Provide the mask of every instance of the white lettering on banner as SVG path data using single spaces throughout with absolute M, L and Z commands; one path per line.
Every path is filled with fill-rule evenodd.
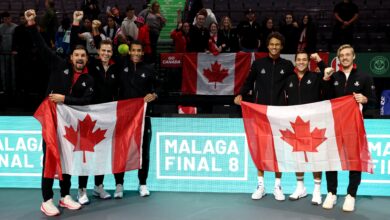
M 238 155 L 240 154 L 237 146 L 237 142 L 234 140 L 230 141 L 228 148 L 227 149 L 227 144 L 225 140 L 219 140 L 215 141 L 215 144 L 213 144 L 213 140 L 206 140 L 204 146 L 202 147 L 197 145 L 196 140 L 182 140 L 179 146 L 178 144 L 178 140 L 176 139 L 171 140 L 166 138 L 165 143 L 165 153 L 184 154 L 182 153 L 193 154 L 228 154 L 226 155 L 233 154 L 233 153 Z M 174 152 L 170 152 L 170 149 L 174 150 L 172 151 Z M 188 143 L 190 142 L 191 144 Z
M 29 163 L 28 156 L 27 154 L 20 154 L 22 155 L 16 154 L 12 155 L 12 156 L 8 154 L 0 154 L 0 168 L 4 168 L 2 167 L 9 168 L 34 168 L 34 165 Z
M 385 158 L 386 157 L 390 155 L 390 142 L 368 142 L 369 146 L 369 149 L 372 155 L 372 156 L 379 157 L 383 157 L 383 159 L 373 159 L 374 167 L 375 170 L 380 172 L 380 174 L 390 174 L 390 161 Z
M 18 137 L 15 145 L 14 146 L 11 142 L 11 145 L 8 137 L 4 137 L 0 139 L 0 151 L 10 152 L 19 151 L 23 151 L 27 152 L 28 151 L 42 151 L 42 138 L 37 138 L 29 137 L 31 138 Z
M 156 132 L 156 139 L 157 147 L 156 149 L 157 179 L 190 179 L 225 180 L 247 180 L 248 162 L 248 157 L 246 137 L 244 133 L 208 133 L 164 132 Z

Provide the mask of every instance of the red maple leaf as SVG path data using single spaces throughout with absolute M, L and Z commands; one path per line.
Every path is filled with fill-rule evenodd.
M 216 83 L 218 82 L 222 83 L 224 79 L 228 76 L 228 69 L 225 69 L 221 68 L 222 64 L 219 64 L 218 61 L 216 61 L 212 64 L 211 65 L 211 69 L 203 69 L 204 73 L 203 73 L 208 80 L 208 82 L 214 82 L 215 84 L 215 90 L 216 88 Z
M 102 130 L 99 128 L 93 132 L 94 126 L 95 128 L 96 120 L 93 122 L 89 114 L 87 114 L 83 121 L 78 120 L 77 130 L 74 130 L 72 126 L 65 126 L 66 133 L 64 136 L 68 141 L 74 145 L 74 151 L 83 151 L 83 162 L 86 164 L 85 151 L 94 152 L 94 146 L 100 142 L 105 138 L 104 136 L 107 130 L 108 129 Z
M 293 152 L 303 151 L 305 155 L 305 161 L 308 162 L 306 152 L 318 152 L 317 147 L 326 140 L 325 133 L 326 129 L 320 129 L 316 128 L 310 133 L 310 121 L 304 122 L 298 115 L 295 122 L 296 123 L 290 122 L 294 132 L 293 132 L 288 129 L 284 130 L 280 130 L 282 136 L 281 138 L 293 147 Z

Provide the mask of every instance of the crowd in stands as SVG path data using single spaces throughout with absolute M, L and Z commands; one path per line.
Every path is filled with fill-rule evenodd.
M 204 8 L 201 1 L 192 0 L 187 2 L 191 7 L 177 11 L 177 27 L 171 32 L 170 36 L 173 41 L 172 51 L 179 52 L 204 52 L 214 54 L 236 52 L 240 51 L 249 52 L 259 51 L 263 52 L 267 51 L 265 44 L 266 39 L 269 34 L 277 31 L 284 35 L 286 41 L 282 53 L 293 54 L 299 51 L 306 51 L 312 53 L 317 51 L 317 26 L 311 15 L 305 14 L 299 18 L 295 18 L 293 12 L 287 12 L 281 21 L 273 17 L 266 16 L 263 21 L 258 21 L 256 15 L 262 8 L 247 8 L 241 20 L 235 27 L 230 16 L 217 17 L 210 8 Z M 90 56 L 96 56 L 96 45 L 93 38 L 98 35 L 103 39 L 113 40 L 115 56 L 119 56 L 117 47 L 122 44 L 128 44 L 134 40 L 140 40 L 145 46 L 145 60 L 150 63 L 158 64 L 158 45 L 160 33 L 167 21 L 165 17 L 161 12 L 159 1 L 145 1 L 144 9 L 138 13 L 132 5 L 109 5 L 105 12 L 100 8 L 98 0 L 83 0 L 80 5 L 84 15 L 79 36 L 80 40 L 83 40 Z M 0 93 L 4 93 L 7 82 L 4 82 L 6 73 L 15 72 L 12 77 L 13 83 L 9 87 L 18 92 L 33 94 L 43 94 L 46 81 L 46 74 L 36 74 L 37 66 L 46 62 L 34 56 L 34 47 L 25 33 L 25 23 L 22 13 L 18 25 L 11 22 L 12 18 L 8 12 L 3 12 L 0 26 L 1 52 L 15 56 L 15 68 L 5 64 L 10 63 L 9 56 L 1 59 Z M 71 20 L 65 13 L 59 22 L 56 12 L 56 6 L 53 0 L 45 0 L 45 12 L 41 17 L 39 23 L 40 32 L 48 45 L 60 55 L 64 57 L 68 56 L 70 52 L 70 40 Z M 332 42 L 337 45 L 348 43 L 353 45 L 353 26 L 358 18 L 359 10 L 356 4 L 349 0 L 344 0 L 335 5 L 334 12 L 334 18 L 336 22 L 334 26 Z

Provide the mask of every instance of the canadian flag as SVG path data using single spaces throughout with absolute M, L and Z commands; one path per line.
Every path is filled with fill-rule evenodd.
M 142 98 L 84 106 L 69 106 L 62 104 L 55 104 L 47 99 L 39 106 L 34 116 L 42 125 L 42 134 L 43 138 L 46 143 L 46 156 L 44 177 L 53 178 L 56 173 L 62 178 L 62 174 L 78 175 L 100 175 L 114 173 L 118 173 L 140 168 L 142 164 L 141 157 L 142 153 L 141 150 L 146 104 Z
M 251 63 L 251 53 L 223 53 L 216 56 L 205 53 L 190 53 L 183 56 L 182 89 L 182 93 L 204 95 L 234 95 L 238 93 L 246 78 L 249 72 Z
M 357 103 L 352 96 L 345 96 L 339 98 L 325 101 L 302 105 L 286 106 L 268 106 L 255 104 L 246 102 L 241 103 L 242 108 L 245 130 L 251 155 L 256 167 L 260 170 L 279 172 L 305 172 L 351 170 L 373 173 L 373 167 L 367 141 L 362 114 Z

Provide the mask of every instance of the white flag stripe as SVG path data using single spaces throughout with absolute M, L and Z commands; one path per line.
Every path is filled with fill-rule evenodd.
M 234 95 L 235 77 L 235 63 L 236 53 L 230 53 L 222 54 L 215 56 L 210 54 L 202 53 L 198 53 L 197 60 L 198 61 L 197 66 L 197 94 L 202 95 L 225 95 L 229 94 Z M 219 82 L 217 83 L 213 82 L 209 82 L 209 80 L 204 74 L 204 70 L 208 69 L 211 71 L 212 66 L 217 62 L 220 66 L 220 70 L 227 69 L 228 73 L 227 77 L 223 79 L 223 82 Z
M 334 126 L 331 103 L 328 101 L 324 101 L 316 104 L 316 108 L 311 104 L 283 107 L 277 107 L 269 106 L 267 112 L 274 138 L 275 151 L 278 163 L 279 169 L 282 172 L 288 172 L 295 171 L 300 172 L 306 170 L 313 170 L 317 171 L 326 170 L 341 170 L 341 165 L 334 130 Z M 280 130 L 284 130 L 288 129 L 295 134 L 295 132 L 290 123 L 294 123 L 299 115 L 304 122 L 310 122 L 310 132 L 312 132 L 315 128 L 320 129 L 326 128 L 325 136 L 327 139 L 317 147 L 318 152 L 306 152 L 308 162 L 305 162 L 305 153 L 301 151 L 293 152 L 293 147 L 281 138 L 282 136 Z
M 63 173 L 74 175 L 99 175 L 112 173 L 112 160 L 111 143 L 115 126 L 112 122 L 112 118 L 116 116 L 116 107 L 117 101 L 103 104 L 84 106 L 75 106 L 57 105 L 57 115 L 58 127 L 57 129 L 58 137 L 62 137 L 66 134 L 65 127 L 72 126 L 76 131 L 79 120 L 84 121 L 87 111 L 93 121 L 96 121 L 93 131 L 95 131 L 100 128 L 102 130 L 106 130 L 104 137 L 106 137 L 93 148 L 94 152 L 84 151 L 74 151 L 74 146 L 65 138 L 59 138 L 59 142 L 62 147 L 60 150 L 61 152 L 61 158 Z M 83 161 L 84 152 L 85 154 L 85 164 Z M 64 157 L 69 158 L 65 161 Z

